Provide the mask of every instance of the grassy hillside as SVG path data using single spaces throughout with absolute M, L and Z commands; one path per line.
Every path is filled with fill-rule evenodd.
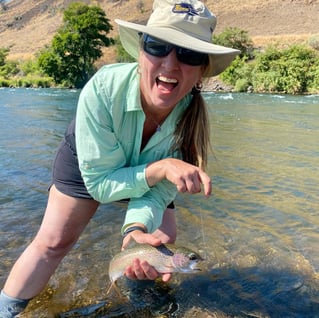
M 318 13 L 319 9 L 319 0 L 240 0 L 206 0 L 208 7 L 217 15 L 218 21 L 216 32 L 220 32 L 226 27 L 238 27 L 247 31 L 254 41 L 256 46 L 262 46 L 271 41 L 279 41 L 287 43 L 305 41 L 311 35 L 319 33 Z M 72 0 L 10 0 L 2 9 L 0 6 L 0 47 L 10 47 L 10 59 L 28 59 L 46 44 L 50 43 L 52 38 L 62 21 L 62 12 Z M 130 21 L 145 23 L 151 11 L 152 0 L 98 0 L 96 1 L 81 1 L 87 3 L 99 5 L 105 10 L 114 28 L 110 36 L 115 36 L 117 32 L 114 19 L 119 18 Z M 110 49 L 106 49 L 103 60 L 107 62 L 114 60 L 114 52 Z

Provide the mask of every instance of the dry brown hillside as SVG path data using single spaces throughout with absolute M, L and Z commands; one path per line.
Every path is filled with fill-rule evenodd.
M 307 40 L 310 35 L 319 34 L 319 0 L 229 0 L 206 0 L 208 7 L 217 15 L 218 21 L 216 32 L 220 32 L 226 27 L 238 27 L 247 31 L 258 47 L 272 40 L 277 40 L 290 42 Z M 24 59 L 32 57 L 37 51 L 50 42 L 61 22 L 63 9 L 72 1 L 68 0 L 10 0 L 4 8 L 0 8 L 0 47 L 10 47 L 10 57 L 16 59 Z M 105 10 L 114 28 L 111 36 L 116 35 L 116 26 L 114 22 L 115 18 L 144 23 L 151 12 L 152 0 L 98 0 L 96 1 L 82 1 L 84 2 L 99 5 Z M 104 60 L 112 60 L 112 50 L 107 49 Z

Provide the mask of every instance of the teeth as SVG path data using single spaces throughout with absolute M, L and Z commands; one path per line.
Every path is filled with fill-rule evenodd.
M 173 84 L 177 83 L 177 80 L 172 78 L 168 78 L 164 76 L 159 76 L 158 79 L 163 82 L 170 83 L 175 83 Z

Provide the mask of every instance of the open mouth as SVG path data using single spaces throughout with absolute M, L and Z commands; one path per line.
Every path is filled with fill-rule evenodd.
M 191 270 L 194 271 L 198 272 L 203 270 L 202 269 L 198 264 L 194 264 L 196 265 L 191 266 Z
M 178 85 L 178 83 L 177 79 L 165 77 L 161 75 L 156 78 L 156 83 L 158 87 L 164 91 L 170 92 L 171 91 Z

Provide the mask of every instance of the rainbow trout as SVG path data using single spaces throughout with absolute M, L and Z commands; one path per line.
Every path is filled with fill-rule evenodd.
M 109 265 L 109 276 L 112 284 L 124 274 L 126 267 L 132 264 L 133 259 L 139 258 L 142 262 L 145 260 L 160 273 L 171 273 L 175 272 L 184 273 L 192 273 L 200 271 L 199 264 L 203 259 L 196 253 L 190 249 L 172 244 L 163 244 L 156 247 L 146 244 L 140 244 L 132 248 L 127 249 L 114 256 Z

